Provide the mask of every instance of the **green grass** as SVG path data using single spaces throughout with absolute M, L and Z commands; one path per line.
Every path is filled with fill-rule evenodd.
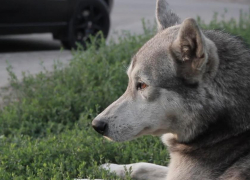
M 95 43 L 91 44 L 86 52 L 80 48 L 73 52 L 74 57 L 69 66 L 65 68 L 59 63 L 55 63 L 53 72 L 44 72 L 34 76 L 25 73 L 21 84 L 12 72 L 11 67 L 9 69 L 11 86 L 9 87 L 12 93 L 5 97 L 5 104 L 0 113 L 0 180 L 8 180 L 39 179 L 50 180 L 81 178 L 99 178 L 110 179 L 106 172 L 98 169 L 98 165 L 108 162 L 122 164 L 141 162 L 146 162 L 155 163 L 161 165 L 167 165 L 169 160 L 168 152 L 157 137 L 148 136 L 125 143 L 115 143 L 106 141 L 91 128 L 91 122 L 98 112 L 102 110 L 123 93 L 127 85 L 127 77 L 125 72 L 132 56 L 144 43 L 154 35 L 156 31 L 154 25 L 144 26 L 144 33 L 141 35 L 132 35 L 128 32 L 124 32 L 117 43 L 113 41 L 106 45 L 104 39 L 97 50 Z M 225 21 L 217 21 L 216 15 L 209 25 L 205 24 L 199 19 L 199 23 L 205 28 L 214 29 L 222 29 L 233 34 L 242 36 L 246 42 L 250 42 L 250 16 L 242 14 L 238 24 L 235 20 Z

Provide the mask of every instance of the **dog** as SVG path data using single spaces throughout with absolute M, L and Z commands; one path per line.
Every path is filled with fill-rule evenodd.
M 168 148 L 171 159 L 168 167 L 145 163 L 140 163 L 125 165 L 106 164 L 101 167 L 107 169 L 121 177 L 125 176 L 125 169 L 132 168 L 131 178 L 139 180 L 250 180 L 250 174 L 250 52 L 246 45 L 238 38 L 224 32 L 213 30 L 202 30 L 194 19 L 190 18 L 180 22 L 180 18 L 169 9 L 168 3 L 164 0 L 157 0 L 156 16 L 158 27 L 158 33 L 141 48 L 132 59 L 127 72 L 129 80 L 125 93 L 108 107 L 93 120 L 92 125 L 97 132 L 110 139 L 117 142 L 124 142 L 145 135 L 151 135 L 162 136 L 162 141 Z

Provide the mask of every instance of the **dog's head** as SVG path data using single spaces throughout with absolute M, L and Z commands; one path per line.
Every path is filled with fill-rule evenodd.
M 171 133 L 176 135 L 180 141 L 187 141 L 195 136 L 205 126 L 203 122 L 198 122 L 204 115 L 204 108 L 210 104 L 202 101 L 207 94 L 199 87 L 204 86 L 215 76 L 218 65 L 217 51 L 213 42 L 206 38 L 198 26 L 195 20 L 191 19 L 187 19 L 181 24 L 178 16 L 169 10 L 166 0 L 157 0 L 157 7 L 156 16 L 159 32 L 139 50 L 132 60 L 127 72 L 129 80 L 128 86 L 126 92 L 93 120 L 92 125 L 101 134 L 115 141 L 127 141 L 145 134 L 160 135 L 167 133 Z

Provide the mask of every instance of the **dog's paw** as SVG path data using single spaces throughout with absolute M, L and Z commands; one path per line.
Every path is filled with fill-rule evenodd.
M 120 165 L 107 163 L 102 165 L 101 164 L 100 168 L 106 170 L 111 170 L 119 168 Z
M 76 180 L 91 180 L 89 179 L 73 179 Z M 102 179 L 94 179 L 97 180 L 104 180 Z
M 129 169 L 126 169 L 126 165 L 122 165 L 112 164 L 106 163 L 108 164 L 104 164 L 100 166 L 100 169 L 103 169 L 108 171 L 112 173 L 114 173 L 118 176 L 121 177 L 125 177 L 126 173 L 126 171 L 129 171 Z
M 134 164 L 121 165 L 113 164 L 104 164 L 100 166 L 100 168 L 108 171 L 115 174 L 119 177 L 123 178 L 127 176 L 128 175 L 133 178 L 135 179 L 142 180 L 140 179 L 147 180 L 165 180 L 167 175 L 168 169 L 167 167 L 157 165 L 148 163 L 136 163 Z

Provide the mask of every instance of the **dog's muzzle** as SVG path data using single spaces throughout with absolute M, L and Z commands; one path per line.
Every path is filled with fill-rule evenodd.
M 92 122 L 92 126 L 96 131 L 102 135 L 104 135 L 105 131 L 107 128 L 107 123 L 104 122 L 100 120 L 94 119 Z

